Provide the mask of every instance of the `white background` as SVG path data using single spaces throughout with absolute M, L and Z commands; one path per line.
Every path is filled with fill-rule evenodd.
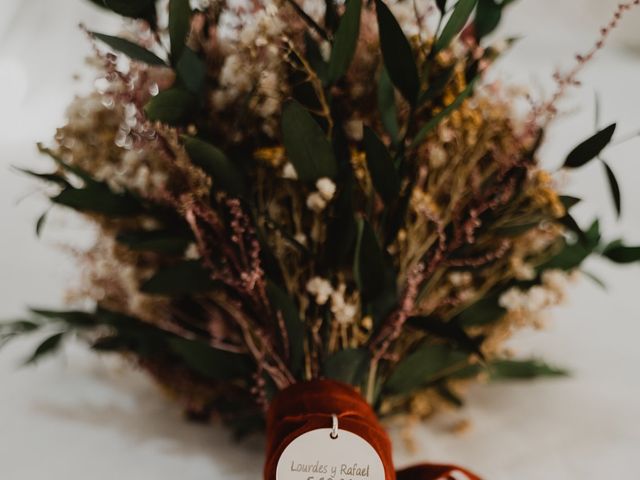
M 462 463 L 491 480 L 510 480 L 631 478 L 634 474 L 640 443 L 640 316 L 638 309 L 640 266 L 617 268 L 593 259 L 587 268 L 605 279 L 609 287 L 605 292 L 586 279 L 577 282 L 566 305 L 553 311 L 545 332 L 522 332 L 512 343 L 522 355 L 537 355 L 573 371 L 571 379 L 474 387 L 465 410 L 441 417 L 428 426 L 414 428 L 419 451 L 410 455 L 395 433 L 398 466 L 425 460 Z M 35 368 L 17 368 L 34 344 L 21 339 L 0 352 L 0 478 L 9 480 L 54 479 L 216 479 L 259 479 L 262 465 L 261 438 L 236 445 L 220 427 L 184 423 L 178 408 L 141 374 L 108 357 L 97 357 L 72 344 L 63 356 L 44 361 Z M 74 278 L 73 262 L 60 248 L 61 243 L 83 244 L 90 236 L 81 224 L 55 212 L 41 240 L 34 238 L 33 222 L 47 206 L 38 185 L 9 169 L 12 164 L 46 169 L 48 162 L 37 156 L 34 143 L 51 137 L 73 95 L 90 88 L 92 77 L 82 65 L 89 45 L 77 26 L 81 20 L 95 30 L 116 32 L 117 21 L 79 0 L 0 0 L 0 309 L 0 318 L 18 318 L 26 305 L 61 307 L 64 292 Z M 522 0 L 509 12 L 505 33 L 525 36 L 499 66 L 505 79 L 528 84 L 534 88 L 548 88 L 552 69 L 571 65 L 573 54 L 589 47 L 616 0 Z M 564 103 L 568 114 L 555 124 L 542 153 L 548 166 L 556 167 L 573 144 L 593 132 L 593 92 L 598 92 L 602 101 L 602 124 L 618 120 L 620 134 L 640 129 L 640 56 L 627 46 L 633 40 L 617 38 L 582 74 L 583 86 Z M 589 199 L 577 209 L 578 220 L 586 224 L 595 214 L 604 218 L 604 230 L 640 244 L 640 141 L 633 140 L 606 153 L 623 185 L 623 219 L 616 223 L 601 167 L 594 163 L 566 181 L 567 191 Z M 450 434 L 447 429 L 459 419 L 470 419 L 473 427 L 463 435 Z M 624 26 L 629 38 L 640 26 L 640 14 L 633 14 Z

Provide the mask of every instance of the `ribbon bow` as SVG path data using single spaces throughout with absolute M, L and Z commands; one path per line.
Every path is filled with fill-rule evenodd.
M 340 428 L 351 432 L 361 437 L 369 443 L 379 455 L 385 468 L 385 480 L 482 480 L 478 476 L 462 468 L 450 465 L 422 464 L 407 468 L 396 472 L 393 466 L 391 442 L 386 432 L 380 424 L 374 411 L 362 396 L 351 386 L 330 380 L 319 379 L 308 382 L 297 383 L 280 392 L 271 403 L 267 417 L 267 458 L 264 470 L 264 480 L 276 480 L 276 472 L 278 461 L 285 448 L 295 439 L 306 432 L 330 426 L 332 417 L 336 415 L 340 420 Z

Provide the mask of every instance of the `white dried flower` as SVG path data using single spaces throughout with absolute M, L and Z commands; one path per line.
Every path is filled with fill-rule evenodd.
M 462 272 L 458 271 L 454 271 L 449 274 L 449 280 L 452 285 L 456 287 L 460 287 L 467 286 L 472 282 L 473 278 L 471 273 L 466 271 Z
M 444 148 L 441 145 L 437 144 L 433 145 L 429 148 L 429 163 L 432 168 L 439 168 L 443 166 L 446 162 L 447 154 Z
M 327 202 L 322 195 L 318 192 L 312 192 L 307 198 L 306 203 L 307 207 L 312 211 L 318 213 L 322 212 L 327 206 Z
M 307 244 L 307 237 L 304 233 L 300 232 L 294 235 L 294 239 L 299 243 L 302 245 L 306 246 Z
M 308 281 L 306 287 L 307 291 L 315 297 L 315 301 L 318 305 L 322 305 L 326 304 L 330 297 L 333 292 L 333 289 L 329 281 L 319 276 L 315 276 Z
M 201 256 L 196 244 L 192 242 L 187 246 L 187 247 L 184 252 L 184 258 L 188 260 L 197 260 L 201 258 Z
M 324 177 L 319 179 L 318 179 L 316 183 L 316 187 L 318 191 L 324 200 L 329 201 L 334 197 L 336 190 L 336 185 L 330 178 Z
M 350 324 L 354 322 L 358 313 L 358 301 L 349 300 L 345 298 L 346 286 L 344 283 L 339 286 L 338 290 L 334 290 L 331 294 L 331 312 L 333 313 L 334 317 L 339 324 L 346 325 Z
M 284 166 L 282 172 L 282 177 L 286 179 L 290 179 L 294 180 L 298 178 L 295 168 L 291 162 L 287 162 Z

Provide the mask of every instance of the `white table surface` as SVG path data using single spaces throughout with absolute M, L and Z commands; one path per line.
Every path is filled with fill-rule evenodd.
M 397 440 L 395 452 L 398 466 L 424 460 L 457 462 L 472 467 L 490 480 L 638 478 L 637 457 L 640 450 L 640 316 L 638 309 L 640 266 L 617 268 L 593 259 L 587 267 L 610 285 L 605 292 L 586 279 L 577 282 L 566 305 L 551 312 L 547 331 L 520 333 L 511 344 L 523 355 L 536 355 L 573 370 L 572 378 L 474 387 L 464 410 L 439 417 L 434 423 L 414 429 L 420 450 L 410 455 Z M 19 340 L 0 352 L 0 478 L 9 480 L 56 479 L 191 480 L 224 478 L 228 480 L 259 479 L 262 465 L 261 439 L 235 445 L 223 428 L 184 423 L 178 408 L 165 398 L 145 376 L 110 357 L 97 357 L 78 345 L 70 345 L 63 355 L 42 362 L 34 368 L 17 368 L 33 347 L 33 341 Z M 90 87 L 92 74 L 82 73 L 80 81 L 72 81 L 72 73 L 85 72 L 82 59 L 90 50 L 77 25 L 81 21 L 98 30 L 114 31 L 118 22 L 78 0 L 0 0 L 0 318 L 19 317 L 25 305 L 60 306 L 63 292 L 74 277 L 73 261 L 59 248 L 62 243 L 84 244 L 90 237 L 82 224 L 62 214 L 54 213 L 41 240 L 34 238 L 33 223 L 46 206 L 37 185 L 8 169 L 11 164 L 36 167 L 45 163 L 35 152 L 34 142 L 49 139 L 73 95 Z M 553 67 L 570 64 L 573 54 L 589 46 L 604 18 L 595 18 L 586 0 L 523 0 L 510 11 L 507 32 L 526 36 L 500 65 L 506 79 L 546 86 Z M 582 75 L 584 86 L 564 103 L 571 115 L 557 122 L 543 151 L 550 165 L 557 165 L 570 147 L 593 130 L 593 92 L 601 94 L 603 124 L 617 119 L 620 133 L 640 129 L 640 57 L 613 44 Z M 576 209 L 579 221 L 587 222 L 595 213 L 603 218 L 604 230 L 640 243 L 640 157 L 640 140 L 613 148 L 608 156 L 623 185 L 624 215 L 616 224 L 600 165 L 590 165 L 568 181 L 567 190 L 590 199 Z M 449 427 L 461 419 L 470 419 L 473 427 L 461 436 L 449 433 Z

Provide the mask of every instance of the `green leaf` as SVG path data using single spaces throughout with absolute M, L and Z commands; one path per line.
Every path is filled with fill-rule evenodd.
M 192 116 L 196 103 L 196 99 L 192 93 L 178 87 L 174 87 L 163 91 L 154 97 L 145 105 L 144 110 L 148 118 L 153 121 L 158 121 L 170 125 L 178 125 L 186 122 Z
M 364 348 L 348 349 L 338 351 L 330 355 L 324 360 L 323 369 L 323 373 L 325 377 L 331 379 L 352 385 L 357 386 L 361 385 L 368 368 L 370 360 L 370 353 L 368 349 Z
M 306 31 L 304 35 L 305 47 L 305 55 L 308 62 L 311 67 L 316 73 L 319 78 L 324 81 L 328 75 L 328 64 L 323 57 L 319 46 L 315 39 Z
M 481 298 L 461 312 L 456 318 L 456 320 L 460 326 L 465 327 L 480 326 L 490 324 L 496 322 L 506 314 L 506 310 L 499 305 L 499 294 L 492 294 Z
M 65 188 L 70 186 L 69 182 L 61 175 L 57 173 L 40 173 L 18 167 L 12 167 L 16 170 L 20 172 L 40 180 L 56 184 Z
M 190 28 L 190 22 L 192 13 L 189 0 L 170 0 L 169 5 L 169 29 L 171 52 L 172 62 L 176 63 L 181 57 Z
M 35 315 L 54 322 L 61 322 L 71 327 L 79 328 L 96 326 L 96 319 L 94 314 L 88 312 L 76 310 L 63 311 L 61 310 L 52 310 L 31 308 L 30 311 Z
M 640 246 L 626 246 L 619 241 L 613 242 L 606 247 L 602 253 L 604 257 L 616 263 L 625 264 L 640 262 Z
M 304 356 L 304 337 L 305 331 L 304 324 L 300 318 L 298 308 L 292 298 L 283 290 L 270 280 L 267 284 L 267 294 L 272 307 L 281 313 L 287 331 L 289 350 L 289 361 L 291 369 L 294 374 L 298 374 L 303 370 Z
M 570 152 L 563 165 L 566 168 L 577 168 L 584 165 L 598 156 L 606 146 L 610 143 L 616 128 L 616 124 L 613 123 L 581 143 Z
M 443 109 L 424 125 L 420 129 L 414 138 L 411 144 L 411 148 L 418 146 L 426 138 L 427 134 L 431 131 L 442 121 L 461 106 L 464 100 L 472 94 L 476 81 L 474 78 L 467 86 L 456 98 L 453 102 Z
M 48 210 L 39 216 L 39 217 L 36 222 L 35 230 L 36 236 L 37 237 L 39 238 L 41 236 L 42 230 L 45 224 L 46 219 L 49 211 Z
M 126 55 L 132 60 L 142 62 L 154 66 L 166 66 L 165 61 L 150 51 L 141 46 L 130 41 L 122 38 L 94 32 L 89 32 L 93 37 L 101 41 L 114 50 L 122 53 Z
M 323 177 L 333 178 L 337 173 L 337 162 L 331 145 L 322 129 L 307 110 L 295 100 L 288 100 L 284 105 L 282 115 L 282 125 L 283 141 L 288 158 L 294 166 L 299 179 L 303 181 L 314 181 Z
M 371 225 L 364 219 L 358 220 L 358 234 L 354 259 L 354 273 L 355 281 L 360 291 L 364 301 L 372 300 L 383 292 L 386 286 L 386 268 L 383 253 Z
M 541 377 L 550 377 L 565 376 L 569 373 L 565 370 L 550 366 L 538 360 L 509 360 L 505 359 L 491 362 L 488 369 L 490 373 L 491 380 L 529 379 Z
M 76 189 L 74 188 L 68 188 L 51 198 L 52 202 L 57 204 L 66 206 L 82 212 L 91 212 L 111 216 L 129 216 L 141 213 L 142 208 L 136 199 L 129 194 L 121 194 L 112 192 L 106 185 L 98 184 Z
M 125 231 L 118 234 L 116 240 L 134 251 L 145 251 L 156 252 L 166 254 L 179 254 L 185 251 L 192 239 L 179 235 L 174 232 L 163 230 L 159 230 L 149 231 L 142 230 L 138 231 Z
M 455 71 L 455 65 L 440 72 L 432 78 L 426 91 L 420 95 L 419 102 L 421 104 L 433 100 L 442 94 L 447 85 L 452 78 Z
M 172 337 L 167 340 L 167 344 L 171 352 L 178 356 L 183 363 L 190 369 L 202 376 L 212 380 L 223 381 L 241 377 L 250 374 L 251 370 L 251 363 L 246 355 L 239 354 L 225 351 L 214 348 L 202 341 L 188 339 L 177 337 Z
M 206 79 L 206 63 L 200 58 L 196 52 L 187 47 L 184 47 L 182 54 L 177 64 L 176 69 L 179 80 L 186 88 L 190 92 L 197 95 L 201 93 Z
M 443 15 L 444 15 L 446 11 L 446 8 L 447 0 L 436 0 L 436 5 L 442 16 Z
M 559 198 L 564 207 L 567 211 L 580 202 L 581 202 L 581 198 L 565 195 L 561 195 Z
M 362 4 L 362 0 L 348 0 L 346 4 L 346 8 L 336 32 L 329 62 L 329 66 L 327 82 L 332 85 L 346 73 L 353 58 L 356 48 L 359 35 Z
M 371 175 L 372 182 L 374 187 L 380 196 L 387 205 L 391 204 L 397 200 L 400 190 L 400 178 L 394 166 L 393 160 L 390 155 L 386 147 L 370 127 L 365 126 L 364 131 L 364 144 L 368 169 Z
M 390 79 L 410 104 L 415 105 L 420 87 L 420 81 L 411 46 L 400 26 L 390 10 L 382 0 L 376 0 L 376 8 L 381 47 L 384 63 Z
M 395 100 L 395 90 L 384 65 L 381 70 L 378 83 L 377 96 L 378 109 L 380 113 L 381 120 L 384 127 L 394 144 L 398 144 L 400 139 L 400 128 L 398 123 L 397 110 Z
M 401 394 L 408 393 L 418 388 L 426 386 L 446 376 L 447 372 L 459 366 L 462 367 L 468 361 L 468 354 L 453 350 L 443 345 L 423 345 L 406 357 L 395 367 L 385 385 L 385 389 L 395 394 Z
M 434 53 L 437 53 L 447 48 L 453 40 L 463 29 L 476 6 L 477 0 L 459 0 L 436 42 L 434 46 Z
M 213 179 L 213 188 L 224 191 L 233 196 L 240 196 L 244 195 L 246 188 L 244 176 L 239 167 L 233 162 L 218 148 L 202 140 L 193 137 L 183 136 L 182 139 L 188 154 L 192 161 L 206 172 Z
M 593 253 L 598 246 L 600 239 L 599 223 L 596 219 L 584 234 L 585 241 L 570 243 L 566 242 L 562 250 L 548 261 L 538 267 L 539 272 L 548 269 L 558 269 L 568 271 L 579 267 L 586 258 Z
M 88 172 L 78 167 L 65 162 L 62 157 L 50 149 L 45 147 L 39 142 L 37 146 L 39 152 L 50 157 L 59 167 L 81 179 L 87 186 L 104 186 L 104 184 L 94 179 Z
M 103 0 L 104 5 L 116 13 L 126 17 L 147 20 L 154 27 L 156 19 L 155 0 Z
M 498 26 L 502 18 L 503 5 L 494 0 L 478 0 L 478 5 L 474 22 L 474 30 L 478 43 L 484 37 L 493 32 Z
M 461 327 L 454 321 L 445 322 L 433 317 L 425 316 L 418 316 L 416 317 L 410 317 L 406 322 L 413 327 L 445 340 L 451 341 L 462 350 L 476 354 L 483 358 L 484 356 L 480 349 L 484 337 L 472 337 Z
M 44 340 L 36 349 L 29 359 L 24 364 L 32 364 L 44 356 L 53 353 L 59 349 L 62 340 L 66 332 L 61 332 L 53 335 Z
M 141 291 L 148 294 L 167 295 L 175 296 L 179 295 L 201 293 L 211 290 L 215 285 L 208 270 L 197 260 L 189 260 L 167 267 L 159 269 L 152 277 L 142 284 Z
M 617 217 L 619 218 L 621 214 L 621 193 L 619 185 L 615 174 L 606 161 L 602 161 L 605 169 L 610 190 L 614 204 Z

